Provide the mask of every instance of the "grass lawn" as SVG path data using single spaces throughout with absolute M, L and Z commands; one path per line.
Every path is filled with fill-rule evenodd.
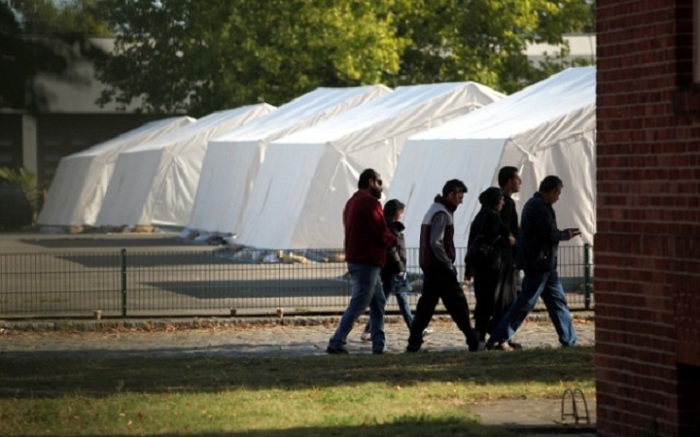
M 243 358 L 137 359 L 93 361 L 14 361 L 0 357 L 0 436 L 41 435 L 64 436 L 84 435 L 267 436 L 510 436 L 509 430 L 479 424 L 469 406 L 494 400 L 513 399 L 559 399 L 565 388 L 579 387 L 592 400 L 595 396 L 593 348 L 578 347 L 565 349 L 541 349 L 502 353 L 437 352 L 409 354 Z

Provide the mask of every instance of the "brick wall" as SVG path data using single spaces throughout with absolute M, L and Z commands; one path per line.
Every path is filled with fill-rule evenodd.
M 700 92 L 692 84 L 692 0 L 598 0 L 597 5 L 597 93 L 597 233 L 595 241 L 596 265 L 596 353 L 598 432 L 600 436 L 700 436 L 700 214 Z

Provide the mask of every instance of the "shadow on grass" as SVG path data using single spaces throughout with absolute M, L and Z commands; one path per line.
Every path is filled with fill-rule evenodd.
M 330 356 L 205 358 L 136 358 L 116 360 L 73 360 L 15 361 L 5 358 L 0 359 L 0 399 L 37 397 L 52 398 L 75 393 L 98 397 L 105 397 L 124 391 L 143 393 L 211 393 L 243 388 L 252 390 L 274 388 L 293 390 L 314 387 L 319 388 L 377 382 L 389 385 L 409 385 L 427 382 L 469 381 L 478 384 L 511 384 L 517 382 L 538 382 L 555 384 L 561 381 L 592 381 L 594 377 L 594 348 L 579 347 L 564 349 L 540 349 L 520 351 L 512 353 L 490 352 L 471 354 L 463 352 L 439 352 L 404 354 Z
M 332 436 L 345 437 L 354 437 L 358 436 L 373 437 L 401 436 L 406 437 L 416 437 L 430 435 L 450 436 L 489 437 L 511 437 L 517 435 L 502 427 L 482 425 L 475 420 L 466 420 L 462 418 L 453 418 L 443 419 L 417 416 L 406 416 L 392 422 L 380 424 L 370 423 L 359 426 L 344 425 L 321 427 L 311 427 L 280 429 L 249 430 L 238 432 L 177 432 L 178 437 L 229 437 L 233 436 L 258 437 L 326 437 Z M 126 434 L 99 434 L 108 437 L 124 437 L 136 435 L 133 433 Z M 171 436 L 173 433 L 158 434 L 148 433 L 149 436 Z

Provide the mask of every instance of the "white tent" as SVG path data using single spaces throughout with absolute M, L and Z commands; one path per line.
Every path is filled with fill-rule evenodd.
M 199 179 L 201 166 L 209 140 L 246 124 L 257 118 L 273 112 L 276 108 L 267 104 L 257 104 L 213 113 L 200 119 L 196 123 L 120 154 L 101 209 L 97 217 L 96 224 L 101 226 L 150 225 L 185 226 L 189 220 L 192 206 Z
M 272 141 L 335 116 L 392 91 L 388 88 L 380 85 L 345 88 L 319 88 L 296 99 L 280 107 L 277 111 L 250 124 L 210 142 L 202 169 L 202 175 L 197 193 L 189 228 L 212 232 L 237 232 L 243 218 L 244 208 L 251 192 L 259 167 L 264 160 L 267 146 Z
M 439 127 L 423 132 L 408 139 L 396 171 L 393 184 L 387 194 L 389 198 L 398 198 L 407 204 L 404 220 L 407 227 L 405 234 L 408 247 L 417 247 L 419 243 L 420 224 L 427 209 L 448 179 L 457 178 L 463 180 L 470 190 L 455 215 L 455 244 L 466 248 L 469 225 L 479 208 L 478 194 L 488 187 L 497 185 L 497 172 L 504 165 L 519 167 L 523 180 L 521 191 L 515 201 L 519 209 L 531 197 L 544 177 L 551 174 L 558 175 L 564 181 L 564 190 L 560 200 L 554 206 L 560 227 L 578 227 L 582 229 L 582 239 L 577 239 L 570 244 L 592 243 L 596 225 L 595 210 L 595 130 L 596 74 L 594 66 L 566 70 L 482 109 L 455 119 Z
M 194 118 L 184 116 L 169 118 L 149 123 L 85 150 L 65 157 L 61 159 L 49 189 L 46 201 L 38 218 L 38 223 L 43 226 L 71 226 L 94 225 L 119 154 L 132 148 L 195 122 Z
M 357 180 L 363 169 L 370 167 L 381 173 L 385 186 L 390 186 L 396 164 L 406 139 L 411 135 L 482 107 L 500 99 L 503 95 L 485 86 L 470 82 L 407 86 L 397 88 L 393 92 L 310 128 L 285 137 L 270 144 L 245 211 L 245 216 L 236 243 L 267 249 L 338 248 L 343 245 L 343 229 L 341 214 L 344 204 L 357 188 Z

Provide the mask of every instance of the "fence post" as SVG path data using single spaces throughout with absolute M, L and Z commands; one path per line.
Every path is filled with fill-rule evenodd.
M 584 246 L 584 276 L 583 280 L 584 292 L 584 300 L 585 310 L 590 310 L 590 304 L 591 298 L 590 296 L 591 290 L 590 263 L 590 252 L 591 246 L 588 242 Z
M 127 318 L 127 270 L 126 253 L 126 249 L 123 248 L 121 251 L 121 314 L 122 318 Z

